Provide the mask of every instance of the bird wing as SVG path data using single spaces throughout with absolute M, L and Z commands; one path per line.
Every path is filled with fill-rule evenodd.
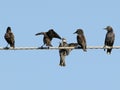
M 61 37 L 53 30 L 49 30 L 47 33 L 47 35 L 51 38 L 49 39 L 56 38 L 61 39 Z
M 113 46 L 115 38 L 115 34 L 113 32 L 109 33 L 109 31 L 106 35 L 105 41 L 105 45 L 112 46 Z
M 69 42 L 68 47 L 76 47 L 80 44 L 76 43 L 70 43 Z M 69 53 L 74 49 L 68 49 L 68 53 Z
M 10 46 L 12 47 L 16 46 L 14 45 L 15 43 L 14 35 L 11 31 L 10 36 L 11 41 Z
M 80 35 L 77 36 L 77 41 L 79 45 L 81 45 L 83 41 L 83 37 Z
M 4 37 L 8 44 L 10 44 L 10 46 L 14 47 L 15 40 L 14 39 L 14 35 L 11 31 L 11 33 L 6 33 Z
M 65 63 L 66 51 L 67 53 L 66 49 L 59 49 L 60 62 L 59 65 L 61 66 L 65 66 Z M 61 43 L 60 42 L 59 47 L 62 47 L 64 45 Z
M 79 45 L 78 43 L 69 43 L 68 46 L 71 47 L 75 47 Z
M 85 36 L 83 35 L 78 35 L 77 37 L 77 41 L 79 45 L 80 45 L 84 52 L 85 50 L 86 52 L 86 45 L 87 47 Z
M 13 43 L 14 43 L 15 39 L 14 41 L 14 34 L 12 33 L 10 33 L 10 38 Z

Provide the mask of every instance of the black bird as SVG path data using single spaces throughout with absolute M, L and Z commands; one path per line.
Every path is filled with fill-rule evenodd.
M 69 54 L 72 49 L 59 49 L 60 62 L 59 65 L 62 66 L 66 66 L 65 59 L 65 57 L 69 55 Z M 73 43 L 67 44 L 67 42 L 65 38 L 62 38 L 62 41 L 59 45 L 59 47 L 75 47 L 79 45 L 77 43 Z
M 44 35 L 43 39 L 43 43 L 44 43 L 41 47 L 45 46 L 44 45 L 48 46 L 52 46 L 51 42 L 53 38 L 56 38 L 61 39 L 61 38 L 53 29 L 49 29 L 51 30 L 48 30 L 48 32 L 42 32 L 35 34 L 36 36 L 39 35 Z
M 87 51 L 86 48 L 87 44 L 86 43 L 86 39 L 84 35 L 84 33 L 82 29 L 77 29 L 75 33 L 73 34 L 77 33 L 77 41 L 79 45 L 80 45 L 84 52 L 85 51 L 86 52 Z
M 9 47 L 15 48 L 15 44 L 14 35 L 11 30 L 11 27 L 7 27 L 6 33 L 5 33 L 4 37 L 8 44 L 6 47 L 7 49 L 8 47 L 9 44 L 11 46 Z
M 108 46 L 112 48 L 109 49 L 107 49 L 107 54 L 111 54 L 112 49 L 114 43 L 115 37 L 115 33 L 114 35 L 113 28 L 111 26 L 107 26 L 107 27 L 103 29 L 107 30 L 106 37 L 105 38 L 104 47 Z M 104 50 L 105 50 L 105 49 L 104 48 Z

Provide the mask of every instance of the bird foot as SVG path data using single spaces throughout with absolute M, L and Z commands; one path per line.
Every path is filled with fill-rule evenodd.
M 106 53 L 109 55 L 112 53 L 108 52 Z
M 38 49 L 49 49 L 49 47 L 45 47 L 41 46 L 42 47 L 38 47 Z
M 14 47 L 10 47 L 9 49 L 14 49 Z
M 10 49 L 10 47 L 6 47 L 8 46 L 4 47 L 4 49 Z
M 39 49 L 44 49 L 46 47 L 41 46 L 39 47 L 37 48 Z
M 82 51 L 87 52 L 86 48 L 85 50 Z
M 63 63 L 58 64 L 62 67 L 65 67 L 67 65 Z
M 38 47 L 42 49 L 45 47 L 41 46 L 42 47 Z
M 104 52 L 106 49 L 105 50 L 106 46 L 103 46 Z

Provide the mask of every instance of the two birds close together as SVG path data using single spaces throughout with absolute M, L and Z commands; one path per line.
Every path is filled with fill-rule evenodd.
M 87 46 L 86 39 L 84 33 L 82 29 L 77 29 L 75 33 L 73 34 L 77 34 L 77 43 L 70 43 L 68 44 L 65 38 L 61 38 L 59 34 L 58 34 L 52 29 L 51 29 L 46 32 L 42 32 L 35 34 L 36 36 L 39 35 L 44 35 L 43 39 L 43 43 L 44 43 L 41 47 L 45 46 L 44 45 L 48 46 L 52 46 L 51 42 L 53 38 L 55 38 L 62 39 L 61 44 L 60 42 L 59 47 L 75 47 L 80 46 L 83 50 L 84 51 L 86 52 Z M 106 26 L 108 27 L 104 28 L 106 31 L 107 29 L 107 31 L 104 43 L 104 48 L 107 46 L 111 47 L 107 49 L 107 54 L 111 54 L 113 43 L 114 45 L 115 35 L 113 31 L 113 28 L 110 26 Z M 8 27 L 7 29 L 4 37 L 7 42 L 10 46 L 10 47 L 15 48 L 15 42 L 14 35 L 11 30 L 11 27 Z M 59 49 L 60 60 L 60 64 L 58 65 L 63 66 L 65 66 L 65 56 L 69 55 L 69 54 L 71 50 L 72 49 Z M 8 45 L 7 46 L 8 48 Z

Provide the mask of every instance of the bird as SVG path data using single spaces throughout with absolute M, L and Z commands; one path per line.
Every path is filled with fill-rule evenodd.
M 59 65 L 62 66 L 66 66 L 65 62 L 65 58 L 69 53 L 67 49 L 59 49 L 60 62 Z M 62 40 L 60 44 L 59 43 L 59 47 L 67 47 L 67 42 L 65 38 L 62 38 Z
M 111 54 L 112 49 L 115 39 L 115 34 L 112 27 L 111 26 L 107 26 L 107 27 L 103 29 L 107 30 L 106 37 L 105 35 L 104 48 L 107 46 L 112 48 L 108 48 L 107 50 L 107 54 Z M 105 52 L 105 49 L 104 50 Z
M 11 30 L 11 27 L 7 27 L 6 33 L 5 33 L 4 37 L 7 43 L 8 43 L 6 47 L 7 49 L 9 44 L 11 46 L 9 47 L 15 48 L 15 40 L 14 35 Z
M 69 55 L 69 54 L 72 49 L 59 49 L 60 62 L 59 65 L 62 66 L 66 66 L 65 59 L 65 57 Z M 67 44 L 67 40 L 64 38 L 62 38 L 62 40 L 60 44 L 59 43 L 59 47 L 75 47 L 79 44 L 75 43 L 71 43 Z
M 77 29 L 76 32 L 72 33 L 75 34 L 77 34 L 77 42 L 81 47 L 83 50 L 84 51 L 86 52 L 87 50 L 86 51 L 87 44 L 86 43 L 86 39 L 84 35 L 84 33 L 82 29 Z
M 44 43 L 41 47 L 45 46 L 44 45 L 48 46 L 52 46 L 51 42 L 53 38 L 56 38 L 61 39 L 60 35 L 57 34 L 54 30 L 55 29 L 50 29 L 46 32 L 42 32 L 34 34 L 37 36 L 40 35 L 44 35 L 43 39 L 43 43 Z

